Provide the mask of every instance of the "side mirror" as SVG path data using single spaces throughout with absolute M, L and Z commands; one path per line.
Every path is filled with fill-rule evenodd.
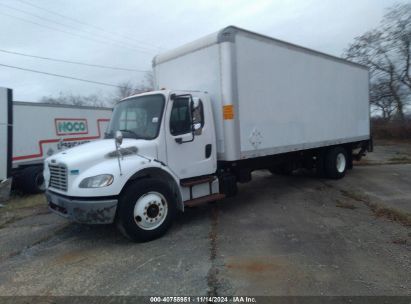
M 194 131 L 196 131 L 200 129 L 201 129 L 201 123 L 194 123 L 193 125 Z
M 123 135 L 121 131 L 117 130 L 115 134 L 115 139 L 116 147 L 119 147 L 122 143 L 123 139 Z

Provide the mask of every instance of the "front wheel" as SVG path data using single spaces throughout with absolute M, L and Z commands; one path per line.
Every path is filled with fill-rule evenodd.
M 173 222 L 176 211 L 176 202 L 169 187 L 160 180 L 152 179 L 145 179 L 135 181 L 128 186 L 120 196 L 117 217 L 117 225 L 120 231 L 128 238 L 134 241 L 141 242 L 149 241 L 155 239 L 164 235 Z

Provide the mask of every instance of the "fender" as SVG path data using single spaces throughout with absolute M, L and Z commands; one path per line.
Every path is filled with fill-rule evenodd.
M 168 184 L 174 195 L 177 200 L 177 208 L 182 211 L 184 211 L 184 206 L 181 192 L 179 184 L 179 180 L 165 164 L 159 161 L 153 160 L 148 163 L 146 167 L 142 168 L 133 174 L 128 180 L 123 187 L 122 193 L 126 187 L 132 182 L 138 179 L 149 178 L 155 178 L 164 181 Z

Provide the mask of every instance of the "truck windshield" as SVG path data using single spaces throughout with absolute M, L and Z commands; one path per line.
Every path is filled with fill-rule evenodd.
M 156 95 L 152 95 L 142 96 L 125 100 L 120 102 L 115 106 L 111 120 L 106 134 L 106 138 L 112 138 L 117 130 L 122 131 L 123 137 L 143 139 L 153 139 L 157 137 L 159 131 L 165 99 L 164 101 L 164 95 L 158 94 Z

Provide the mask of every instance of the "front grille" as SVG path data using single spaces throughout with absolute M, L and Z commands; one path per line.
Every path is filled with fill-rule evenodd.
M 57 165 L 49 164 L 50 176 L 50 178 L 49 187 L 64 191 L 67 191 L 67 169 L 65 166 L 61 165 Z

